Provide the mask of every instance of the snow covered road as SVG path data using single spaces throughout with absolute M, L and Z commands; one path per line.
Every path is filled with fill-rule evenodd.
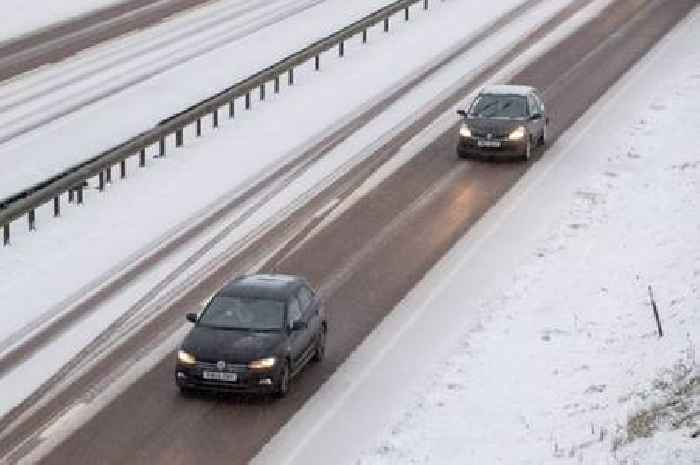
M 156 125 L 160 121 L 242 80 L 289 55 L 386 5 L 389 0 L 362 0 L 349 3 L 336 0 L 280 0 L 273 2 L 254 0 L 223 0 L 179 16 L 173 20 L 87 51 L 72 59 L 40 70 L 0 86 L 0 93 L 4 98 L 0 115 L 0 158 L 14 168 L 0 173 L 0 200 L 9 197 L 125 141 Z
M 691 415 L 700 411 L 700 367 L 695 353 L 700 342 L 700 202 L 700 154 L 694 136 L 700 129 L 700 52 L 696 46 L 700 9 L 696 11 L 637 66 L 556 143 L 501 202 L 445 256 L 310 401 L 263 450 L 252 464 L 341 464 L 395 465 L 408 463 L 451 464 L 455 463 L 699 465 L 700 445 L 690 435 L 700 430 L 700 419 Z M 658 339 L 646 287 L 654 285 L 666 334 Z
M 358 361 L 355 356 L 311 402 L 306 411 L 302 411 L 262 455 L 258 460 L 268 460 L 281 450 L 287 452 L 285 459 L 270 462 L 277 463 L 298 459 L 311 450 L 305 447 L 310 444 L 317 445 L 314 434 L 326 434 L 328 448 L 316 453 L 316 460 L 329 453 L 336 462 L 339 453 L 351 463 L 355 460 L 393 460 L 394 445 L 376 441 L 376 435 L 391 425 L 400 425 L 388 433 L 393 439 L 395 430 L 403 430 L 402 418 L 407 410 L 416 410 L 413 394 L 420 395 L 433 386 L 422 384 L 422 380 L 440 379 L 434 372 L 426 377 L 415 376 L 420 372 L 429 373 L 437 367 L 431 360 L 437 356 L 447 360 L 446 353 L 458 355 L 464 328 L 472 329 L 471 324 L 495 307 L 500 308 L 501 300 L 496 299 L 496 305 L 477 301 L 465 311 L 465 324 L 460 325 L 450 319 L 454 301 L 473 301 L 475 286 L 487 297 L 511 283 L 509 270 L 520 270 L 520 259 L 530 258 L 528 250 L 514 249 L 520 242 L 540 233 L 548 224 L 547 219 L 566 208 L 566 195 L 553 197 L 561 208 L 537 209 L 527 216 L 517 216 L 519 224 L 508 228 L 507 220 L 499 219 L 497 229 L 489 228 L 489 233 L 482 237 L 484 224 L 493 226 L 492 219 L 502 213 L 517 212 L 529 195 L 541 195 L 536 199 L 538 207 L 550 197 L 550 190 L 542 191 L 560 166 L 567 166 L 561 160 L 571 158 L 563 155 L 564 146 L 580 140 L 568 136 L 542 158 L 505 200 L 520 202 L 515 206 L 500 207 L 476 227 L 457 248 L 489 245 L 492 236 L 506 235 L 508 240 L 500 241 L 498 259 L 472 252 L 467 257 L 451 255 L 438 268 L 438 277 L 431 273 L 422 285 L 428 287 L 427 293 L 434 299 L 440 299 L 443 291 L 450 291 L 450 298 L 442 304 L 431 301 L 427 307 L 421 299 L 426 296 L 420 286 L 397 310 L 391 312 L 394 300 L 400 298 L 402 289 L 422 274 L 419 256 L 425 256 L 425 263 L 431 263 L 443 246 L 461 235 L 460 228 L 465 216 L 480 215 L 479 208 L 471 204 L 488 201 L 489 196 L 499 197 L 499 189 L 507 189 L 509 179 L 515 180 L 528 166 L 494 166 L 459 162 L 454 159 L 451 133 L 442 134 L 454 125 L 453 108 L 418 135 L 411 133 L 409 140 L 399 136 L 429 107 L 446 95 L 445 89 L 461 84 L 476 73 L 497 54 L 530 34 L 552 14 L 570 3 L 543 2 L 533 13 L 541 13 L 517 19 L 509 28 L 442 69 L 421 86 L 417 86 L 405 99 L 396 101 L 383 114 L 338 146 L 324 164 L 329 173 L 363 153 L 370 154 L 378 150 L 396 151 L 396 156 L 376 173 L 348 202 L 336 199 L 319 208 L 320 230 L 307 235 L 304 230 L 283 254 L 271 261 L 284 270 L 307 273 L 328 289 L 333 298 L 331 310 L 339 329 L 330 352 L 331 360 L 322 367 L 311 371 L 297 382 L 298 395 L 289 400 L 272 405 L 223 404 L 206 400 L 189 402 L 173 396 L 170 381 L 171 367 L 168 359 L 162 360 L 177 339 L 177 333 L 152 353 L 148 354 L 154 334 L 145 333 L 138 341 L 147 343 L 133 347 L 139 357 L 135 373 L 103 391 L 98 370 L 91 373 L 97 379 L 91 393 L 74 404 L 66 403 L 53 424 L 36 439 L 46 452 L 57 447 L 44 463 L 62 463 L 97 460 L 101 452 L 123 457 L 130 463 L 172 463 L 174 459 L 187 462 L 190 458 L 207 456 L 215 463 L 225 457 L 238 463 L 261 445 L 260 441 L 295 411 L 333 369 L 375 323 L 372 319 L 389 314 L 385 325 L 374 334 L 392 333 L 388 340 L 380 336 L 368 339 L 370 354 L 369 365 L 352 367 Z M 86 286 L 97 275 L 108 276 L 117 261 L 130 253 L 129 261 L 145 249 L 140 245 L 150 240 L 152 245 L 170 233 L 177 219 L 189 218 L 216 198 L 221 199 L 231 194 L 231 178 L 235 176 L 244 184 L 254 178 L 262 166 L 275 165 L 278 160 L 287 160 L 289 147 L 293 140 L 297 140 L 297 153 L 318 139 L 318 134 L 328 134 L 316 125 L 333 120 L 341 121 L 349 115 L 357 115 L 368 100 L 375 100 L 386 94 L 386 90 L 403 81 L 396 76 L 388 77 L 371 64 L 377 60 L 370 47 L 355 55 L 351 47 L 345 59 L 358 66 L 347 69 L 348 63 L 341 65 L 329 60 L 320 76 L 329 80 L 327 88 L 311 88 L 303 78 L 298 87 L 286 95 L 263 104 L 258 112 L 248 113 L 242 122 L 263 124 L 276 117 L 287 123 L 275 126 L 253 138 L 244 137 L 238 124 L 223 128 L 216 136 L 179 151 L 152 169 L 163 170 L 159 179 L 151 178 L 158 186 L 138 177 L 128 179 L 129 185 L 115 184 L 109 189 L 138 189 L 125 205 L 111 195 L 103 198 L 92 197 L 80 212 L 71 211 L 69 218 L 43 226 L 45 230 L 31 240 L 14 244 L 3 257 L 11 268 L 5 270 L 21 270 L 4 289 L 9 299 L 15 299 L 13 324 L 20 325 L 46 309 L 45 302 L 57 302 L 56 295 L 69 293 L 79 285 Z M 409 47 L 415 55 L 413 61 L 403 63 L 394 70 L 409 78 L 424 69 L 425 63 L 466 39 L 459 30 L 445 26 L 460 19 L 454 8 L 466 6 L 458 3 L 444 2 L 435 12 L 420 19 L 418 26 L 425 29 L 412 33 L 408 27 L 393 31 L 401 41 L 380 43 L 381 53 L 394 54 Z M 391 370 L 372 371 L 378 366 L 376 353 L 391 356 L 399 345 L 403 347 L 417 322 L 427 322 L 422 332 L 410 341 L 410 350 L 419 350 L 422 344 L 430 350 L 422 350 L 418 357 L 427 361 L 418 368 L 397 363 L 396 371 L 407 370 L 392 379 L 401 379 L 401 391 L 387 390 L 384 395 L 368 397 L 363 384 L 371 379 L 379 383 Z M 86 330 L 63 334 L 73 340 L 59 344 L 46 357 L 37 359 L 45 369 L 47 361 L 60 368 L 63 357 L 70 358 L 70 352 L 81 347 L 82 342 L 103 327 L 119 311 L 118 304 L 110 314 L 98 314 L 83 323 Z M 567 102 L 568 119 L 577 114 L 575 109 L 587 102 L 583 97 L 597 91 L 596 82 L 589 80 L 589 87 L 576 85 L 587 74 L 584 67 L 574 74 L 579 80 L 563 80 L 556 95 L 557 101 Z M 32 381 L 39 373 L 28 364 L 20 372 L 30 376 L 7 377 L 1 381 L 9 381 L 10 391 L 25 396 Z M 422 320 L 428 312 L 412 313 L 414 308 L 432 308 L 436 315 L 448 316 L 452 337 L 439 337 L 443 345 L 435 343 L 436 328 L 445 328 L 440 320 Z M 328 107 L 321 115 L 303 114 L 305 124 L 300 124 L 299 110 L 313 93 L 316 100 L 324 100 Z M 465 282 L 443 281 L 445 275 L 455 278 L 464 274 L 462 265 L 476 258 L 483 261 L 468 269 L 484 271 L 478 280 Z M 614 75 L 615 55 L 591 52 L 576 63 L 596 68 L 595 57 L 610 65 L 606 71 Z M 27 286 L 37 287 L 36 278 L 47 277 L 41 293 L 11 294 L 21 288 L 19 284 L 25 278 Z M 415 38 L 432 32 L 435 37 L 442 37 L 435 32 L 447 30 L 456 32 L 441 43 L 425 43 Z M 352 416 L 333 416 L 342 411 L 361 385 L 365 394 L 358 397 L 363 403 L 353 404 Z M 92 239 L 84 235 L 81 240 L 103 245 L 90 248 L 81 255 L 80 247 L 72 246 L 80 232 L 90 231 Z M 540 55 L 533 50 L 519 51 L 513 71 Z M 571 180 L 578 177 L 568 175 L 556 176 L 555 186 L 566 192 L 576 186 Z M 97 201 L 102 208 L 109 202 L 108 215 L 96 222 L 90 214 L 90 206 Z M 626 26 L 621 28 L 601 44 L 601 49 L 626 35 L 635 37 Z M 607 1 L 594 1 L 587 13 L 581 16 L 579 25 L 607 5 Z M 244 166 L 240 158 L 231 159 L 231 153 L 252 153 L 258 165 Z M 625 5 L 634 5 L 633 1 L 619 1 L 620 8 L 608 10 L 609 18 L 619 21 Z M 582 43 L 596 45 L 594 31 L 602 28 L 606 21 L 599 21 L 589 36 L 583 32 L 575 36 L 586 38 Z M 644 17 L 652 24 L 664 15 L 650 15 L 654 7 L 664 2 L 650 1 Z M 576 56 L 574 52 L 569 54 L 551 53 L 552 64 L 567 65 L 567 57 Z M 356 442 L 349 444 L 342 428 L 349 425 L 356 432 L 361 431 Z M 588 223 L 571 221 L 578 227 L 562 226 L 564 232 L 584 232 L 594 227 L 583 227 Z M 558 81 L 551 76 L 535 73 L 529 76 L 547 86 Z M 230 453 L 232 431 L 244 450 L 231 458 Z M 311 423 L 302 423 L 302 430 L 310 433 L 300 441 L 292 428 L 305 418 Z M 158 207 L 163 201 L 176 199 L 179 211 L 168 211 Z M 172 313 L 191 310 L 195 303 L 185 298 Z M 571 168 L 576 174 L 584 177 L 587 157 L 577 157 L 578 162 L 585 165 Z M 358 86 L 357 82 L 384 82 L 385 90 Z M 51 268 L 69 269 L 69 273 L 59 282 L 51 272 Z M 210 446 L 205 452 L 194 447 L 197 437 L 207 440 Z M 545 331 L 539 340 L 547 342 L 559 335 L 558 331 Z M 290 191 L 276 199 L 284 211 L 284 202 L 296 197 Z M 296 195 L 312 187 L 317 178 L 302 182 Z M 198 184 L 199 189 L 182 189 L 182 185 L 191 187 L 193 179 L 208 179 L 207 183 Z M 431 448 L 430 443 L 420 442 L 409 436 L 407 441 L 417 447 Z M 419 461 L 425 457 L 421 449 L 398 458 L 407 456 Z M 458 384 L 451 379 L 446 385 L 447 394 L 459 390 Z M 92 437 L 90 450 L 86 449 L 82 440 L 84 431 Z M 138 223 L 129 220 L 137 208 L 142 210 Z M 126 450 L 117 445 L 121 442 L 140 445 Z M 570 25 L 568 30 L 559 31 L 557 41 L 573 31 Z M 213 167 L 202 161 L 216 158 L 217 164 Z M 390 176 L 404 165 L 403 176 Z M 151 282 L 145 279 L 136 286 L 147 288 Z M 139 410 L 138 415 L 124 417 L 122 413 Z M 285 441 L 297 440 L 293 448 L 285 447 Z M 508 315 L 511 319 L 521 315 L 513 309 Z M 565 448 L 556 440 L 556 454 Z M 544 252 L 556 257 L 557 247 Z M 167 426 L 157 420 L 165 416 L 169 418 Z M 342 418 L 340 429 L 329 428 Z M 35 305 L 36 313 L 27 312 L 28 305 Z M 628 50 L 635 47 L 633 39 L 631 45 L 621 42 Z M 373 408 L 374 416 L 361 417 Z M 266 139 L 265 147 L 253 142 Z M 44 243 L 38 249 L 35 241 L 43 239 Z M 498 339 L 497 350 L 503 347 L 502 338 Z M 386 414 L 381 418 L 376 417 L 378 409 Z M 437 371 L 450 373 L 440 364 Z M 533 232 L 527 229 L 533 224 L 539 225 Z M 348 90 L 339 97 L 337 88 Z M 496 276 L 491 284 L 486 283 L 489 276 Z M 370 204 L 372 196 L 379 196 L 378 201 Z M 116 365 L 107 365 L 108 369 L 122 369 Z M 499 14 L 495 4 L 492 18 Z M 492 450 L 485 446 L 482 453 L 487 454 Z M 132 402 L 138 403 L 139 409 L 132 409 Z M 345 444 L 333 441 L 344 437 Z M 394 211 L 388 206 L 398 201 Z M 405 250 L 410 250 L 413 258 L 406 256 Z M 88 421 L 95 414 L 99 415 L 95 421 Z M 621 177 L 617 176 L 605 175 L 603 179 Z M 65 267 L 69 260 L 73 260 L 73 266 Z M 197 294 L 200 302 L 207 296 Z M 437 395 L 443 403 L 447 396 Z M 424 193 L 419 187 L 427 182 Z M 423 220 L 411 220 L 414 214 Z M 58 242 L 66 250 L 57 250 Z M 320 250 L 314 254 L 314 242 Z M 441 431 L 441 425 L 435 425 L 435 431 Z M 557 42 L 548 37 L 550 46 Z M 222 190 L 217 193 L 213 191 L 218 185 Z M 509 79 L 506 72 L 499 79 Z M 289 111 L 287 118 L 281 118 L 285 111 Z M 280 148 L 287 142 L 287 152 Z M 570 105 L 572 98 L 581 100 Z M 388 276 L 385 280 L 377 279 L 378 276 Z M 162 189 L 169 190 L 169 195 L 163 194 Z M 327 409 L 319 417 L 319 409 Z M 506 9 L 508 1 L 499 6 Z M 621 56 L 628 57 L 620 47 Z M 128 426 L 137 422 L 141 427 Z M 281 147 L 266 147 L 276 143 Z M 332 100 L 335 95 L 342 103 Z M 227 276 L 223 269 L 221 280 Z M 495 393 L 499 384 L 490 390 Z M 418 49 L 418 43 L 427 48 Z M 101 255 L 95 260 L 95 251 Z M 33 261 L 32 252 L 38 253 Z M 294 96 L 300 87 L 302 92 Z M 356 96 L 349 90 L 357 90 Z M 95 396 L 96 391 L 105 394 Z M 143 437 L 151 438 L 143 443 Z M 513 286 L 516 291 L 523 287 Z M 131 226 L 119 229 L 124 224 Z M 79 432 L 71 434 L 77 427 Z M 84 388 L 90 390 L 90 383 Z M 352 450 L 342 448 L 352 446 Z

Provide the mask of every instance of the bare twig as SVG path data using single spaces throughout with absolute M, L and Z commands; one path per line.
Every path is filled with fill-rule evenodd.
M 648 291 L 650 300 L 652 307 L 653 313 L 657 324 L 657 328 L 659 337 L 663 337 L 663 332 L 661 324 L 658 310 L 656 302 L 654 298 L 653 293 L 652 286 L 648 284 Z
M 684 416 L 678 420 L 673 423 L 673 426 L 676 428 L 680 427 L 682 424 L 691 419 L 697 416 L 700 416 L 700 410 L 693 412 Z

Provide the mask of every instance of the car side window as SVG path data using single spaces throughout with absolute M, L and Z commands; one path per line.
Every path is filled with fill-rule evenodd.
M 313 294 L 306 286 L 302 286 L 299 291 L 298 296 L 301 307 L 303 314 L 311 310 L 311 306 L 313 299 Z
M 541 97 L 537 92 L 536 94 L 535 92 L 534 97 L 538 110 L 539 113 L 544 114 L 544 105 L 543 101 Z
M 528 100 L 529 112 L 530 116 L 540 113 L 539 108 L 535 99 L 533 95 L 531 94 L 529 95 L 528 96 Z
M 302 315 L 299 303 L 296 297 L 291 297 L 288 302 L 288 324 L 290 325 L 296 321 L 302 320 Z

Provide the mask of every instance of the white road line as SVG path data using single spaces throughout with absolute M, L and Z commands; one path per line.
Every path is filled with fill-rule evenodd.
M 459 259 L 447 271 L 441 270 L 440 277 L 436 279 L 430 272 L 391 313 L 403 315 L 403 321 L 389 320 L 382 322 L 362 344 L 322 387 L 269 442 L 251 462 L 252 465 L 294 465 L 303 451 L 341 409 L 345 407 L 349 399 L 372 375 L 391 349 L 395 347 L 399 341 L 431 307 L 431 303 L 437 298 L 463 266 L 517 209 L 544 177 L 570 153 L 578 141 L 585 136 L 595 122 L 595 118 L 590 118 L 573 138 L 562 138 L 546 153 L 553 161 L 541 170 L 530 170 L 501 200 L 498 204 L 506 207 L 497 208 L 488 212 L 460 243 L 467 244 L 466 251 L 460 250 L 459 243 L 452 250 L 459 250 Z M 542 55 L 610 4 L 612 0 L 601 0 L 595 2 L 563 24 L 499 73 L 493 81 L 505 82 L 538 56 Z M 447 123 L 443 128 L 448 129 L 454 123 L 453 108 L 444 113 L 440 120 Z M 390 330 L 391 334 L 381 347 L 371 347 L 374 338 L 382 339 L 379 334 Z M 613 106 L 625 87 L 610 90 L 615 95 L 604 103 L 604 107 Z M 364 358 L 360 368 L 355 367 L 352 378 L 346 373 L 358 357 Z M 455 260 L 449 252 L 433 269 Z M 326 392 L 333 389 L 334 382 L 340 382 L 344 387 L 332 396 Z M 594 105 L 587 113 L 600 114 L 603 110 Z M 643 69 L 636 69 L 635 77 L 643 75 Z M 421 295 L 420 302 L 416 302 L 415 295 Z M 300 438 L 299 431 L 305 432 Z M 299 425 L 306 421 L 302 429 Z
M 323 217 L 336 206 L 340 203 L 340 199 L 338 198 L 334 198 L 318 211 L 313 217 L 313 218 L 317 219 Z
M 442 128 L 447 129 L 454 123 L 454 119 L 453 108 L 444 114 L 436 124 L 430 126 L 424 131 L 417 135 L 413 140 L 420 140 L 422 143 L 408 143 L 402 148 L 400 156 L 402 162 L 404 162 L 410 158 L 411 154 L 415 155 L 418 149 L 429 142 L 431 138 L 427 136 L 428 131 L 437 131 Z M 522 55 L 519 59 L 515 61 L 509 72 L 513 74 L 524 66 L 538 54 L 526 54 L 528 53 Z M 387 137 L 395 135 L 399 130 L 418 118 L 415 114 L 410 117 L 405 119 L 384 137 L 377 141 L 379 143 Z M 543 40 L 539 48 L 539 54 L 542 54 L 562 38 L 568 35 L 568 33 L 560 33 L 558 39 L 551 39 L 549 46 L 545 47 L 543 44 L 547 43 L 547 39 Z M 89 408 L 81 409 L 82 414 L 74 414 L 74 418 L 84 418 L 86 422 L 88 418 L 88 412 L 93 412 L 93 408 L 100 403 L 94 402 L 90 404 Z M 125 389 L 132 381 L 126 384 L 119 379 L 119 380 L 109 387 L 109 391 L 114 398 L 118 393 L 113 391 L 121 386 Z M 169 342 L 160 347 L 168 346 L 169 347 L 162 350 L 173 350 L 180 338 L 184 336 L 184 332 L 181 335 L 177 336 L 177 340 L 168 339 Z M 311 434 L 319 429 L 321 425 L 330 417 L 321 415 L 319 423 L 311 430 Z M 40 450 L 35 452 L 40 454 L 42 449 L 46 454 L 52 446 L 49 445 L 47 440 L 47 443 L 42 443 Z M 293 447 L 292 449 L 296 454 L 302 448 L 305 442 L 303 441 L 296 445 L 299 447 Z M 596 3 L 596 5 L 608 4 L 611 0 L 601 0 Z M 507 79 L 507 73 L 500 73 L 498 79 Z M 51 438 L 51 442 L 57 437 L 61 435 L 55 433 Z M 355 389 L 357 385 L 357 383 L 350 385 L 350 390 Z M 106 401 L 102 402 L 102 395 L 97 398 L 104 405 L 106 405 Z M 594 16 L 593 10 L 589 8 L 589 15 Z M 337 401 L 341 404 L 346 396 L 341 398 Z M 334 215 L 339 207 L 335 206 L 333 211 Z M 580 14 L 574 17 L 581 19 L 581 15 Z M 435 98 L 433 102 L 437 101 L 439 98 Z M 366 149 L 371 151 L 371 146 Z M 340 404 L 336 404 L 337 408 L 339 408 Z M 590 18 L 584 17 L 585 21 Z M 33 451 L 31 457 L 35 456 Z M 263 261 L 258 266 L 262 266 Z M 364 159 L 361 156 L 357 158 Z M 372 147 L 376 145 L 372 143 Z M 396 163 L 400 166 L 400 162 Z M 388 175 L 388 172 L 383 174 Z M 376 178 L 373 179 L 376 183 Z M 329 410 L 329 415 L 332 413 Z M 89 414 L 94 416 L 94 413 Z M 157 361 L 152 364 L 155 365 Z
M 189 324 L 184 324 L 163 343 L 156 347 L 146 356 L 134 362 L 121 377 L 104 389 L 92 402 L 85 404 L 76 404 L 81 407 L 71 409 L 67 412 L 68 416 L 67 420 L 58 419 L 48 428 L 41 433 L 42 442 L 18 461 L 16 465 L 33 464 L 45 457 L 59 444 L 64 441 L 81 426 L 85 424 L 120 395 L 126 389 L 152 369 L 174 350 L 189 330 Z M 2 459 L 13 456 L 10 454 Z

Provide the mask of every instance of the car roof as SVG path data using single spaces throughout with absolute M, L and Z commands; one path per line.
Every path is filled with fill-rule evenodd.
M 300 287 L 307 283 L 305 280 L 298 276 L 279 274 L 255 274 L 236 278 L 225 285 L 221 290 L 218 295 L 233 297 L 242 297 L 259 298 L 275 300 L 286 300 L 297 292 Z
M 531 86 L 519 85 L 506 85 L 501 84 L 497 85 L 488 85 L 484 87 L 480 90 L 479 94 L 504 95 L 520 95 L 525 96 L 533 92 L 537 92 L 535 88 Z

